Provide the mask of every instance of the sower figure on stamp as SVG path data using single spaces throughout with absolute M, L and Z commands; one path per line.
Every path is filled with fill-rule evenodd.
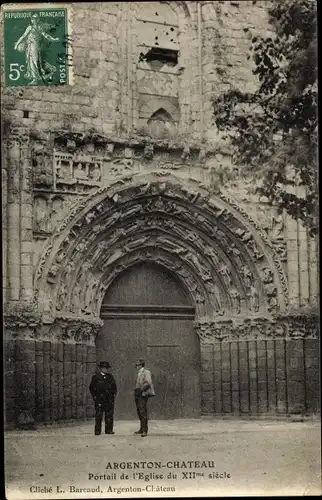
M 93 376 L 89 388 L 95 404 L 95 435 L 100 435 L 102 425 L 103 413 L 105 413 L 105 434 L 114 434 L 113 428 L 114 420 L 114 407 L 115 397 L 117 393 L 117 386 L 113 375 L 109 372 L 110 366 L 109 362 L 100 362 L 100 371 Z
M 136 384 L 135 389 L 135 402 L 137 410 L 138 415 L 140 420 L 140 429 L 134 433 L 137 434 L 141 434 L 141 437 L 146 437 L 148 433 L 148 421 L 147 406 L 148 398 L 154 396 L 155 394 L 150 371 L 145 368 L 145 361 L 141 359 L 136 362 L 135 365 L 138 371 Z
M 40 23 L 39 18 L 37 13 L 34 13 L 31 18 L 31 24 L 26 29 L 24 33 L 14 45 L 15 50 L 24 51 L 26 56 L 26 62 L 27 70 L 25 77 L 29 79 L 31 84 L 36 84 L 38 80 L 43 80 L 50 79 L 56 70 L 55 66 L 44 60 L 44 54 L 42 38 L 44 38 L 52 42 L 59 41 L 59 38 L 52 36 L 44 30 L 44 26 Z

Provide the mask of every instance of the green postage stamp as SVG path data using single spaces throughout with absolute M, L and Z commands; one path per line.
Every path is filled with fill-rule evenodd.
M 9 6 L 3 6 L 4 60 L 5 82 L 6 87 L 27 86 L 42 86 L 73 85 L 73 77 L 71 25 L 68 8 L 57 4 L 38 4 L 33 6 L 17 4 Z

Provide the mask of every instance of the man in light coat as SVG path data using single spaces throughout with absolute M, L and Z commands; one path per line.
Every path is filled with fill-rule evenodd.
M 154 396 L 155 394 L 150 371 L 145 368 L 145 362 L 143 359 L 139 359 L 135 365 L 138 371 L 135 389 L 135 402 L 139 419 L 140 419 L 140 429 L 134 433 L 137 434 L 141 434 L 141 437 L 146 437 L 148 433 L 148 421 L 147 406 L 148 398 Z

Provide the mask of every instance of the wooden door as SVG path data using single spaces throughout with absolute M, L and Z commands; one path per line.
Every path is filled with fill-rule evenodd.
M 135 360 L 142 357 L 146 360 L 146 365 L 152 374 L 156 395 L 149 403 L 150 417 L 155 419 L 199 417 L 200 413 L 200 389 L 199 385 L 200 365 L 200 356 L 199 341 L 193 327 L 194 311 L 188 294 L 174 276 L 161 266 L 145 263 L 132 267 L 120 275 L 114 282 L 108 291 L 102 305 L 101 316 L 104 321 L 104 326 L 97 338 L 97 361 L 107 360 L 111 363 L 118 387 L 118 394 L 116 402 L 115 415 L 118 419 L 137 419 L 133 395 L 136 377 Z

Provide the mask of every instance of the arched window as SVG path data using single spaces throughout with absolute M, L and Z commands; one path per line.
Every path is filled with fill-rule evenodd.
M 158 137 L 165 137 L 167 136 L 176 130 L 176 123 L 173 119 L 169 112 L 163 108 L 159 108 L 156 112 L 154 112 L 148 120 L 147 124 L 152 134 Z
M 166 122 L 173 122 L 173 118 L 172 117 L 164 108 L 161 108 L 152 114 L 147 123 L 149 124 L 153 121 Z

